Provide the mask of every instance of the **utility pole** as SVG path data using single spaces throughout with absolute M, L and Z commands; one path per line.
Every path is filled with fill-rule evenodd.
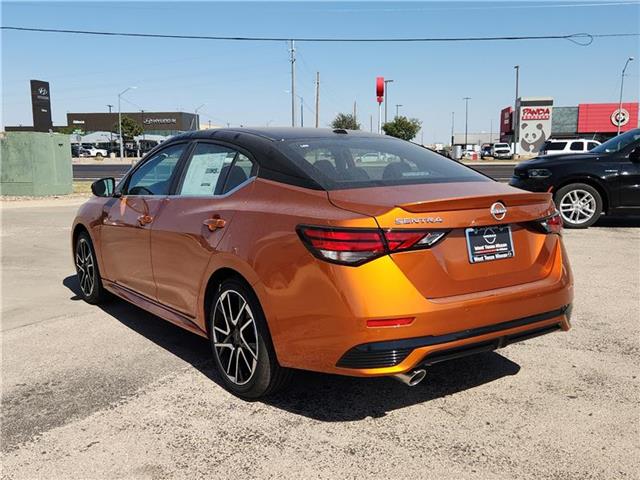
M 384 118 L 384 122 L 387 123 L 387 114 L 388 94 L 388 85 L 389 83 L 393 83 L 395 81 L 392 79 L 387 79 L 389 80 L 384 80 L 384 87 L 385 85 L 384 92 L 384 101 L 385 107 Z
M 144 110 L 141 109 L 141 117 L 142 135 L 142 139 L 143 145 L 145 140 L 144 120 Z M 141 147 L 140 142 L 136 142 L 138 143 L 138 157 L 142 156 L 141 155 Z
M 354 101 L 353 108 L 353 115 L 354 123 L 357 123 L 357 106 L 356 101 Z
M 300 96 L 300 119 L 301 127 L 304 127 L 304 109 L 303 111 L 304 106 L 304 102 L 303 97 Z
M 468 143 L 468 101 L 472 98 L 470 97 L 464 97 L 465 103 L 465 147 L 464 147 L 466 150 Z
M 142 133 L 143 137 L 143 141 L 145 141 L 145 135 L 144 118 L 144 110 L 141 110 L 141 122 L 143 131 Z
M 454 126 L 455 116 L 455 112 L 452 112 L 451 115 L 451 147 L 453 147 L 454 143 Z
M 515 84 L 515 95 L 514 110 L 512 122 L 513 134 L 513 144 L 514 142 L 513 151 L 513 156 L 517 155 L 517 150 L 519 138 L 519 113 L 517 109 L 519 93 L 519 70 L 520 66 L 516 65 L 514 68 L 516 73 Z
M 490 132 L 489 143 L 493 143 L 493 121 L 491 118 L 490 125 Z
M 616 120 L 617 126 L 617 134 L 619 135 L 621 130 L 622 114 L 622 102 L 623 92 L 624 78 L 627 67 L 630 62 L 634 60 L 634 57 L 629 57 L 626 62 L 624 67 L 622 71 L 621 80 L 620 93 L 619 102 L 619 106 Z
M 290 52 L 291 74 L 291 121 L 292 127 L 296 127 L 296 119 L 295 96 L 296 98 L 295 89 L 295 41 L 291 39 L 290 44 Z
M 315 109 L 315 128 L 319 128 L 319 105 L 320 87 L 319 89 L 320 81 L 320 76 L 319 72 L 316 72 L 316 88 Z
M 395 106 L 396 110 L 396 114 L 395 117 L 397 118 L 399 115 L 399 108 L 403 106 L 402 104 L 396 104 Z
M 370 132 L 373 132 L 373 115 L 370 115 Z

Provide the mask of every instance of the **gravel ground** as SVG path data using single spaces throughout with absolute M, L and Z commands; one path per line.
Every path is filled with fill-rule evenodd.
M 295 478 L 572 479 L 635 479 L 640 477 L 639 417 L 640 235 L 637 222 L 600 221 L 600 227 L 564 233 L 576 280 L 574 329 L 507 347 L 502 350 L 431 367 L 426 381 L 413 389 L 389 379 L 362 380 L 301 372 L 290 389 L 266 401 L 244 402 L 223 391 L 213 370 L 206 341 L 117 300 L 100 309 L 78 300 L 69 247 L 70 224 L 80 199 L 61 202 L 13 202 L 2 204 L 2 477 L 7 479 L 130 478 Z

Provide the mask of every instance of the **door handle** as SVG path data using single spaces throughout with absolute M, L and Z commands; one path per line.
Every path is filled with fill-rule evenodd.
M 224 219 L 218 218 L 213 218 L 205 220 L 204 220 L 203 224 L 212 232 L 218 229 L 222 228 L 226 225 L 226 221 Z
M 142 226 L 144 226 L 151 223 L 153 221 L 153 217 L 149 215 L 142 215 L 138 217 L 138 223 Z

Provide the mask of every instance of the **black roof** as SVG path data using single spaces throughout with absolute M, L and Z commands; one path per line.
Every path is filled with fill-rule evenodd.
M 244 134 L 254 135 L 274 141 L 283 141 L 300 139 L 323 138 L 331 138 L 337 135 L 342 135 L 355 136 L 360 138 L 367 137 L 381 137 L 382 135 L 367 132 L 352 130 L 321 128 L 268 127 L 243 127 L 239 128 L 219 128 L 189 132 L 176 136 L 182 138 L 187 137 L 193 139 L 211 139 L 209 138 L 229 139 Z
M 187 140 L 211 140 L 232 145 L 248 152 L 260 167 L 258 176 L 276 181 L 309 188 L 322 190 L 323 188 L 314 178 L 314 168 L 305 161 L 296 161 L 293 153 L 284 142 L 289 141 L 340 137 L 345 138 L 393 138 L 371 133 L 351 130 L 331 129 L 271 127 L 244 128 L 222 128 L 188 132 L 172 137 L 157 147 L 158 149 L 170 144 Z

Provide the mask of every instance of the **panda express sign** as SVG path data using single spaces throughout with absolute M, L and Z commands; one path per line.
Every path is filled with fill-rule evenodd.
M 521 120 L 525 121 L 538 120 L 551 120 L 551 108 L 547 107 L 539 107 L 535 108 L 531 107 L 524 107 L 522 110 L 522 115 Z
M 551 135 L 552 120 L 553 98 L 524 98 L 520 97 L 517 102 L 518 120 L 518 152 L 521 154 L 534 154 L 538 152 L 544 143 Z

